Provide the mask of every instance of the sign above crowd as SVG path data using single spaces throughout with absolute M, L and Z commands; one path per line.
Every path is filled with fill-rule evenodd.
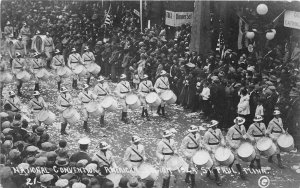
M 175 27 L 180 26 L 183 24 L 190 23 L 192 23 L 193 13 L 194 12 L 175 12 L 166 10 L 166 16 L 165 23 L 166 25 Z
M 300 12 L 292 11 L 286 11 L 284 17 L 284 26 L 287 27 L 293 28 L 296 29 L 300 29 Z

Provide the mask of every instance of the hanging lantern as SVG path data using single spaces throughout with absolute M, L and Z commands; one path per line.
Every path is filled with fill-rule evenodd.
M 268 10 L 268 8 L 266 4 L 260 4 L 258 5 L 256 10 L 259 15 L 263 15 L 267 14 Z
M 271 29 L 271 31 L 275 34 L 276 34 L 276 30 L 275 29 Z
M 252 32 L 248 32 L 247 31 L 246 36 L 248 39 L 253 39 L 255 35 L 255 33 L 251 31 Z
M 275 34 L 276 33 L 270 32 L 268 32 L 266 33 L 266 37 L 268 40 L 272 40 L 274 38 Z

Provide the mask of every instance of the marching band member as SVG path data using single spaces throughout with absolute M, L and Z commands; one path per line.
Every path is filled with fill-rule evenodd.
M 245 119 L 241 117 L 236 117 L 234 120 L 235 125 L 229 128 L 228 133 L 227 131 L 226 139 L 233 152 L 234 156 L 235 154 L 235 159 L 237 162 L 236 166 L 237 170 L 240 172 L 240 176 L 244 181 L 246 178 L 245 174 L 242 170 L 240 163 L 241 161 L 237 154 L 237 150 L 241 144 L 241 140 L 243 139 L 247 139 L 247 135 L 245 127 L 243 124 L 245 123 Z M 230 165 L 230 166 L 231 167 L 233 164 Z
M 257 148 L 257 143 L 261 138 L 265 136 L 266 131 L 266 127 L 264 123 L 262 122 L 263 120 L 262 116 L 258 115 L 256 115 L 254 119 L 253 118 L 254 123 L 250 125 L 250 126 L 247 132 L 251 140 L 254 141 L 255 145 L 254 145 L 256 156 L 254 160 L 252 160 L 250 166 L 250 168 L 254 168 L 254 161 L 255 159 L 257 166 L 258 167 L 256 168 L 261 169 L 260 156 L 260 152 Z
M 7 23 L 5 27 L 4 28 L 5 44 L 5 48 L 3 49 L 8 50 L 8 43 L 9 43 L 11 39 L 10 40 L 11 35 L 13 38 L 14 30 L 14 29 L 11 25 L 10 21 L 7 21 Z
M 30 70 L 34 76 L 35 78 L 35 86 L 34 90 L 37 91 L 39 91 L 39 80 L 36 76 L 36 75 L 45 65 L 44 66 L 44 61 L 40 58 L 39 57 L 40 54 L 37 52 L 35 52 L 33 56 L 34 57 L 31 62 L 31 66 Z
M 132 137 L 132 145 L 130 146 L 126 149 L 125 154 L 123 160 L 125 165 L 129 168 L 136 168 L 140 166 L 146 159 L 144 146 L 141 143 L 140 145 L 141 138 L 135 135 L 135 136 Z
M 54 53 L 55 53 L 55 55 L 52 59 L 52 63 L 51 64 L 52 68 L 56 70 L 56 77 L 57 81 L 58 91 L 60 91 L 61 84 L 63 79 L 57 74 L 59 73 L 57 73 L 60 68 L 65 67 L 65 61 L 63 55 L 61 55 L 61 53 L 59 49 L 56 49 Z
M 86 132 L 90 132 L 90 130 L 88 126 L 88 122 L 89 114 L 86 108 L 86 105 L 91 102 L 91 101 L 96 99 L 97 96 L 91 91 L 89 89 L 89 85 L 85 84 L 84 85 L 83 90 L 79 93 L 78 98 L 81 101 L 82 105 L 81 110 L 82 108 L 83 116 L 84 120 L 83 127 Z
M 16 58 L 13 59 L 12 64 L 12 73 L 15 75 L 19 73 L 24 70 L 25 70 L 26 63 L 25 59 L 21 57 L 21 53 L 20 52 L 16 52 Z M 18 80 L 17 78 L 17 87 L 18 93 L 16 93 L 20 96 L 22 95 L 20 89 L 21 91 L 22 84 L 23 84 L 22 80 Z
M 19 54 L 25 55 L 25 46 L 22 40 L 22 37 L 21 36 L 18 36 L 17 40 L 18 39 L 15 43 L 15 51 L 21 53 Z
M 89 51 L 89 47 L 87 46 L 85 46 L 84 51 L 84 53 L 82 55 L 82 60 L 84 65 L 86 66 L 94 62 L 95 62 L 95 57 L 93 53 Z M 87 82 L 88 86 L 90 84 L 91 74 L 92 73 L 88 73 Z M 94 76 L 96 76 L 95 74 Z
M 94 93 L 98 95 L 98 99 L 99 99 L 101 103 L 104 99 L 104 96 L 108 96 L 106 95 L 111 94 L 111 91 L 107 83 L 103 81 L 105 80 L 103 76 L 100 76 L 98 79 L 98 81 L 99 83 L 95 85 L 94 89 Z M 103 113 L 100 118 L 100 125 L 103 127 L 105 124 L 104 118 L 105 114 L 105 108 L 103 112 Z
M 201 135 L 200 135 L 198 127 L 192 124 L 188 130 L 189 134 L 185 136 L 183 140 L 182 141 L 181 148 L 185 157 L 189 164 L 189 171 L 191 172 L 187 172 L 186 175 L 185 182 L 189 184 L 190 182 L 193 188 L 195 185 L 195 174 L 193 169 L 193 165 L 192 158 L 194 155 L 199 149 L 201 142 Z
M 79 53 L 77 53 L 75 48 L 72 48 L 71 53 L 69 56 L 68 61 L 68 63 L 67 63 L 69 67 L 73 70 L 80 64 L 82 64 L 82 62 L 81 57 Z M 78 75 L 74 74 L 73 77 L 73 79 L 72 88 L 77 89 L 78 89 L 77 85 Z
M 104 141 L 101 141 L 99 145 L 100 151 L 96 152 L 92 158 L 92 161 L 95 161 L 98 165 L 100 168 L 101 174 L 104 175 L 108 175 L 109 173 L 109 171 L 105 168 L 116 168 L 117 166 L 113 158 L 113 155 L 110 149 L 112 147 Z
M 7 66 L 8 62 L 7 61 L 3 61 L 2 59 L 2 55 L 0 53 L 0 73 L 3 77 L 4 74 L 7 70 Z M 2 92 L 4 87 L 4 83 L 2 82 L 0 82 L 0 95 L 2 95 Z
M 11 105 L 12 109 L 10 110 L 15 113 L 20 112 L 21 103 L 21 99 L 20 101 L 19 97 L 16 96 L 14 91 L 9 91 L 9 98 L 6 99 L 4 103 L 4 105 L 7 103 Z
M 175 154 L 177 154 L 177 150 L 174 139 L 172 138 L 173 134 L 170 130 L 165 130 L 163 133 L 163 138 L 158 143 L 156 151 L 156 155 L 160 161 L 161 166 L 165 166 L 166 168 L 166 162 Z M 170 173 L 167 174 L 169 175 L 164 175 L 163 180 L 163 187 L 161 188 L 169 188 L 170 180 Z
M 142 115 L 140 116 L 145 117 L 146 115 L 147 120 L 150 121 L 149 115 L 148 112 L 149 106 L 146 101 L 146 95 L 150 93 L 153 88 L 152 82 L 148 79 L 148 75 L 144 74 L 142 81 L 139 85 L 138 90 L 140 97 L 140 98 L 142 105 Z
M 26 55 L 29 49 L 28 48 L 28 46 L 29 42 L 31 33 L 30 29 L 27 24 L 28 23 L 24 22 L 23 26 L 20 31 L 19 36 L 21 36 L 25 49 L 25 53 Z
M 36 125 L 40 126 L 41 123 L 39 122 L 38 118 L 38 114 L 39 114 L 41 110 L 49 108 L 48 107 L 48 106 L 46 102 L 44 101 L 43 97 L 40 96 L 40 92 L 38 91 L 34 91 L 33 96 L 34 96 L 29 102 L 29 108 L 32 109 L 32 113 L 34 114 L 34 120 L 36 124 Z
M 170 89 L 169 81 L 166 75 L 167 74 L 165 70 L 162 70 L 160 74 L 160 76 L 156 81 L 154 85 L 154 87 L 157 93 L 160 95 L 165 91 Z M 165 110 L 165 104 L 166 104 L 162 99 L 161 105 L 159 105 L 157 110 L 157 114 L 161 115 L 160 110 L 162 111 L 162 116 L 165 117 L 166 117 Z
M 281 134 L 285 134 L 286 132 L 283 127 L 283 123 L 281 118 L 280 117 L 281 112 L 278 110 L 274 110 L 273 114 L 274 116 L 274 117 L 269 123 L 266 131 L 266 135 L 267 135 L 276 143 L 278 138 Z M 280 150 L 277 144 L 276 144 L 277 148 L 276 148 L 277 150 L 276 151 L 278 163 L 279 168 L 284 168 L 284 166 L 282 164 L 282 162 L 280 154 Z M 273 156 L 271 156 L 268 158 L 268 162 L 273 163 Z
M 214 177 L 215 175 L 216 184 L 220 186 L 221 184 L 221 180 L 217 170 L 215 167 L 220 165 L 216 159 L 215 158 L 215 154 L 214 156 L 216 149 L 220 146 L 225 146 L 225 140 L 223 135 L 221 131 L 217 126 L 219 123 L 218 121 L 214 120 L 212 120 L 208 126 L 209 129 L 208 129 L 204 135 L 204 141 L 205 147 L 211 154 L 213 161 L 213 166 L 211 169 L 207 170 L 207 177 L 211 176 L 210 175 L 210 170 L 213 169 Z
M 125 74 L 121 74 L 120 79 L 121 80 L 117 85 L 115 91 L 120 98 L 122 100 L 120 101 L 122 108 L 122 116 L 121 121 L 126 122 L 124 123 L 129 123 L 129 121 L 127 117 L 127 105 L 125 100 L 127 93 L 128 95 L 131 91 L 130 84 L 126 79 L 126 75 Z
M 67 109 L 68 108 L 73 105 L 72 97 L 68 92 L 67 88 L 65 87 L 61 87 L 60 94 L 58 97 L 56 107 L 57 105 L 57 109 L 61 112 L 60 114 L 62 123 L 61 124 L 61 135 L 68 135 L 68 133 L 66 131 L 67 124 L 67 120 L 63 117 L 63 111 Z
M 47 60 L 47 67 L 50 68 L 51 68 L 51 64 L 52 52 L 53 52 L 55 48 L 53 40 L 49 33 L 50 32 L 46 32 L 46 36 L 44 42 L 44 50 L 47 57 L 46 62 Z

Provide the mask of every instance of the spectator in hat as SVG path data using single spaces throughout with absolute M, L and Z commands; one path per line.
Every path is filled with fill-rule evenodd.
M 59 143 L 59 148 L 54 151 L 56 152 L 58 156 L 66 158 L 69 158 L 69 152 L 66 148 L 67 146 L 67 142 L 64 140 L 60 140 Z
M 90 163 L 91 161 L 91 159 L 88 153 L 87 154 L 88 147 L 90 143 L 90 140 L 87 138 L 83 138 L 78 141 L 80 151 L 76 152 L 72 155 L 71 154 L 70 161 L 71 162 L 76 162 L 76 163 L 80 160 L 85 159 L 89 161 Z

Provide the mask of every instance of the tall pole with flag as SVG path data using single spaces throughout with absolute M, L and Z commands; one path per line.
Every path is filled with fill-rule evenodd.
M 143 15 L 142 17 L 143 13 L 142 11 L 143 7 L 143 3 L 142 0 L 140 0 L 140 22 L 141 32 L 143 32 L 143 24 L 142 26 L 143 22 L 143 17 L 142 19 Z

